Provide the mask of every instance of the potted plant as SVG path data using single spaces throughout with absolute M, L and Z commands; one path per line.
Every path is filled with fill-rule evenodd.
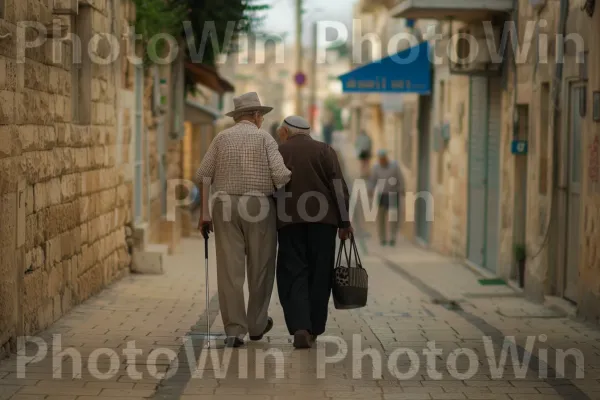
M 526 258 L 526 250 L 525 245 L 520 244 L 515 246 L 515 259 L 517 263 L 518 269 L 518 279 L 519 287 L 522 288 L 524 287 L 525 270 Z

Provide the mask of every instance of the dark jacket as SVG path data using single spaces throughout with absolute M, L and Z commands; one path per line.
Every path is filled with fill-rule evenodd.
M 292 173 L 291 181 L 283 188 L 284 192 L 276 193 L 277 201 L 278 228 L 291 224 L 308 222 L 329 224 L 341 228 L 349 227 L 349 194 L 336 153 L 331 146 L 313 139 L 308 135 L 298 135 L 292 137 L 284 143 L 279 146 L 285 164 Z

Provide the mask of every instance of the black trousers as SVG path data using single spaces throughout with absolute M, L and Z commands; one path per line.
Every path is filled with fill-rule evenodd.
M 286 323 L 289 333 L 293 334 L 300 330 L 306 330 L 315 336 L 324 333 L 328 315 L 328 305 L 332 287 L 335 258 L 337 228 L 332 225 L 311 223 L 291 224 L 278 230 L 279 247 L 277 265 L 277 284 L 280 301 L 283 308 Z

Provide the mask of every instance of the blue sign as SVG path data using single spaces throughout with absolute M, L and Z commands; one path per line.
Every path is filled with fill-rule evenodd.
M 342 82 L 344 92 L 367 93 L 406 93 L 431 94 L 431 78 L 430 47 L 428 42 L 423 42 L 418 45 L 400 52 L 396 54 L 371 63 L 338 77 Z
M 511 143 L 511 150 L 512 154 L 519 155 L 523 155 L 527 154 L 528 150 L 528 142 L 525 140 L 513 140 Z

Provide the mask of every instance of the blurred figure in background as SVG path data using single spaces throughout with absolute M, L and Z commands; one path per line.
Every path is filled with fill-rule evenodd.
M 332 145 L 333 137 L 334 125 L 331 123 L 327 123 L 323 128 L 323 140 L 326 144 L 331 145 Z
M 280 144 L 280 140 L 279 136 L 278 131 L 280 125 L 276 122 L 272 124 L 270 128 L 270 133 L 273 138 L 274 138 L 278 145 Z
M 369 166 L 370 160 L 372 156 L 372 143 L 371 139 L 363 129 L 361 131 L 356 140 L 355 145 L 358 158 L 361 164 L 361 178 L 367 178 L 369 175 Z
M 405 181 L 399 166 L 395 161 L 390 161 L 386 150 L 378 150 L 378 162 L 373 168 L 370 179 L 370 184 L 375 196 L 378 196 L 378 204 L 377 223 L 380 240 L 382 247 L 389 243 L 392 247 L 395 245 L 399 227 L 400 209 L 401 199 L 405 193 Z M 388 221 L 390 226 L 389 242 L 387 232 Z

